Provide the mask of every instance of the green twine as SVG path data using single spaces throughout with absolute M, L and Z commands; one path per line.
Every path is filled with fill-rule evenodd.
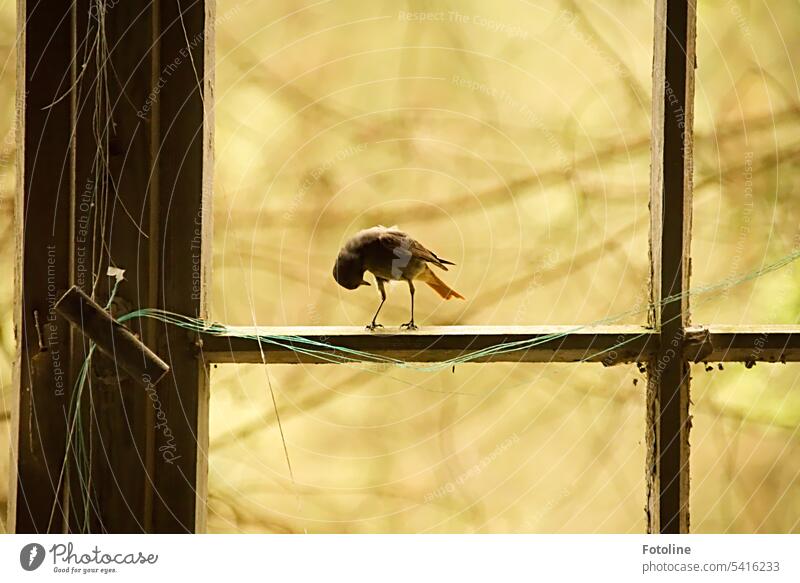
M 68 429 L 64 459 L 59 476 L 56 492 L 60 491 L 70 456 L 73 452 L 76 466 L 83 509 L 82 520 L 79 524 L 79 532 L 88 533 L 90 528 L 90 509 L 92 502 L 92 490 L 88 480 L 91 475 L 91 460 L 86 445 L 81 406 L 84 388 L 89 377 L 89 367 L 97 345 L 90 341 L 86 355 L 71 393 L 67 411 Z M 122 279 L 117 277 L 111 291 L 109 299 L 105 306 L 106 311 L 110 308 Z M 52 525 L 57 504 L 57 499 L 52 506 L 49 522 Z
M 383 364 L 401 367 L 412 367 L 416 370 L 431 372 L 474 361 L 479 359 L 532 348 L 597 325 L 605 325 L 651 310 L 649 306 L 645 308 L 631 310 L 588 324 L 575 326 L 560 332 L 541 336 L 536 338 L 509 342 L 503 342 L 481 349 L 468 352 L 446 360 L 428 365 L 412 364 L 399 359 L 345 347 L 296 335 L 262 333 L 255 327 L 225 325 L 158 309 L 147 308 L 134 311 L 117 318 L 120 323 L 137 318 L 150 318 L 191 331 L 221 337 L 229 337 L 253 340 L 260 344 L 274 346 L 312 357 L 325 362 L 341 364 L 364 362 Z M 780 269 L 800 257 L 799 249 L 759 269 L 740 276 L 732 276 L 714 284 L 693 288 L 661 299 L 660 306 L 691 296 L 707 295 L 751 281 Z M 610 352 L 648 333 L 644 332 L 624 340 L 595 355 Z
M 296 335 L 278 335 L 259 332 L 257 327 L 229 326 L 163 310 L 150 308 L 140 309 L 118 317 L 118 321 L 122 323 L 138 318 L 148 318 L 191 331 L 221 337 L 232 337 L 253 340 L 261 344 L 274 346 L 312 357 L 325 362 L 340 364 L 348 364 L 364 362 L 414 368 L 421 371 L 432 372 L 508 352 L 524 350 L 555 340 L 594 326 L 609 324 L 650 310 L 652 305 L 645 308 L 631 310 L 587 324 L 571 327 L 564 331 L 526 340 L 504 342 L 429 365 L 413 365 L 403 360 L 337 345 Z M 69 431 L 64 461 L 58 483 L 60 489 L 70 453 L 74 449 L 84 513 L 80 527 L 82 532 L 89 532 L 92 491 L 89 481 L 91 460 L 87 451 L 80 407 L 92 357 L 96 348 L 95 342 L 90 342 L 86 357 L 82 365 L 71 396 L 68 409 Z M 799 249 L 760 269 L 738 276 L 733 276 L 711 285 L 694 288 L 661 299 L 660 306 L 689 297 L 708 295 L 721 290 L 734 287 L 778 270 L 800 257 Z M 594 356 L 612 351 L 650 332 L 646 331 L 622 341 Z M 109 309 L 122 278 L 118 276 L 105 308 Z M 52 523 L 56 502 L 49 518 Z

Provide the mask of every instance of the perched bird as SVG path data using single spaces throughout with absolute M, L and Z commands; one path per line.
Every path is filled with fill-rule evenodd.
M 425 282 L 444 299 L 456 298 L 465 299 L 462 295 L 452 289 L 434 273 L 429 263 L 447 272 L 447 265 L 455 265 L 452 262 L 442 259 L 404 232 L 395 227 L 376 226 L 359 232 L 350 239 L 339 252 L 333 271 L 334 278 L 338 284 L 349 290 L 354 290 L 363 285 L 371 285 L 363 279 L 365 271 L 370 271 L 375 277 L 381 296 L 381 302 L 372 320 L 367 329 L 372 330 L 383 325 L 376 323 L 376 319 L 386 299 L 385 283 L 390 280 L 405 280 L 408 284 L 411 297 L 411 320 L 400 327 L 412 330 L 417 329 L 414 320 L 414 280 Z

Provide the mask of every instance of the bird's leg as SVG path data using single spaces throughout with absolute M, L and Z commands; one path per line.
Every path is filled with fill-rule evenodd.
M 384 285 L 385 280 L 376 277 L 376 281 L 382 298 L 378 308 L 373 317 L 371 323 L 366 326 L 366 330 L 374 331 L 378 327 L 383 327 L 382 325 L 377 323 L 376 319 L 386 299 L 386 294 L 385 290 Z
M 412 279 L 407 280 L 409 287 L 411 299 L 411 320 L 407 323 L 401 325 L 400 328 L 403 329 L 414 330 L 418 329 L 414 321 L 414 299 L 415 289 Z

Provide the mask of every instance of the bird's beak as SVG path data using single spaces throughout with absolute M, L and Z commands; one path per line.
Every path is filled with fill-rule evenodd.
M 361 279 L 363 280 L 360 283 L 360 285 L 363 285 L 370 286 L 371 284 L 365 280 Z

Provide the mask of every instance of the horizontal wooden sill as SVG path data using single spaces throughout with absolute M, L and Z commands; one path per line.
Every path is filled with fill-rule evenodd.
M 582 361 L 599 362 L 605 360 L 609 364 L 645 360 L 654 350 L 652 330 L 638 326 L 609 326 L 580 328 L 576 326 L 449 326 L 445 327 L 423 327 L 415 331 L 407 331 L 396 328 L 380 328 L 373 332 L 357 327 L 243 327 L 237 331 L 284 336 L 299 336 L 313 341 L 326 343 L 349 350 L 356 350 L 409 362 L 431 363 L 444 361 L 503 343 L 534 342 L 535 346 L 479 357 L 474 362 L 573 362 Z M 205 335 L 203 339 L 203 357 L 210 362 L 262 363 L 323 363 L 328 361 L 323 357 L 297 353 L 291 349 L 258 342 L 256 340 Z M 336 350 L 324 351 L 333 354 Z
M 416 331 L 403 331 L 396 328 L 385 328 L 370 332 L 361 327 L 238 327 L 236 333 L 263 334 L 285 337 L 285 347 L 232 336 L 203 335 L 201 357 L 209 363 L 329 363 L 332 355 L 344 354 L 335 348 L 315 347 L 321 354 L 301 354 L 292 348 L 305 346 L 290 339 L 295 337 L 370 354 L 363 356 L 347 356 L 363 362 L 376 361 L 370 355 L 410 362 L 429 363 L 446 361 L 503 343 L 525 342 L 534 344 L 476 358 L 474 362 L 527 362 L 536 363 L 559 362 L 601 362 L 607 365 L 646 361 L 655 355 L 659 336 L 651 329 L 639 326 L 466 326 L 424 327 Z M 755 327 L 727 326 L 695 327 L 687 328 L 686 358 L 691 361 L 758 362 L 800 361 L 800 326 L 763 326 Z
M 476 362 L 602 362 L 608 365 L 644 361 L 655 356 L 659 336 L 650 329 L 640 326 L 592 326 L 581 328 L 574 326 L 433 326 L 410 332 L 392 328 L 383 328 L 370 332 L 360 327 L 317 326 L 301 327 L 240 327 L 237 332 L 266 334 L 280 336 L 298 336 L 312 341 L 409 362 L 441 362 L 503 343 L 516 342 L 531 342 L 535 345 L 477 357 Z M 703 327 L 695 326 L 687 329 L 686 359 L 696 362 L 763 362 L 800 361 L 800 326 L 717 326 Z M 202 354 L 207 362 L 270 363 L 330 363 L 328 356 L 337 353 L 336 349 L 318 348 L 323 354 L 300 354 L 291 348 L 296 344 L 289 339 L 286 346 L 277 346 L 250 339 L 204 335 Z M 355 359 L 367 362 L 374 360 L 366 356 Z
M 781 326 L 771 325 L 745 326 L 733 326 L 713 325 L 705 327 L 694 326 L 687 328 L 687 357 L 691 360 L 698 361 L 729 362 L 800 362 L 800 326 L 794 325 Z

